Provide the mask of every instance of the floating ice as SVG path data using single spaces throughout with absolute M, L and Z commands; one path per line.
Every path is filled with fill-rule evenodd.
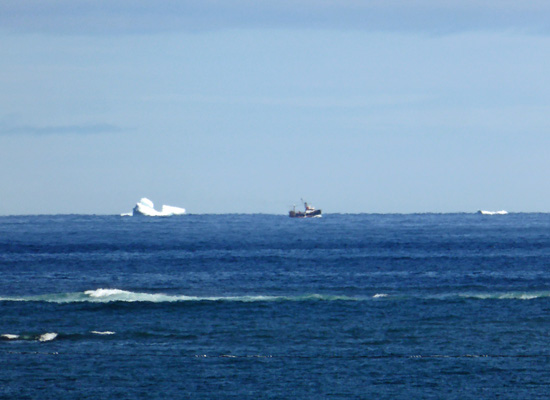
M 504 215 L 508 214 L 508 212 L 504 210 L 496 211 L 492 211 L 480 210 L 479 209 L 478 214 L 487 215 Z
M 136 205 L 133 209 L 133 213 L 125 213 L 120 216 L 167 216 L 182 215 L 186 213 L 186 210 L 183 208 L 165 205 L 163 205 L 161 211 L 155 210 L 154 205 L 152 201 L 146 198 L 142 198 Z

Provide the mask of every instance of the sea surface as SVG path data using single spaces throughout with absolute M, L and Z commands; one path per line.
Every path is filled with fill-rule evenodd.
M 187 215 L 174 217 L 66 216 L 0 216 L 0 399 L 549 399 L 550 389 L 550 214 L 512 214 L 504 215 L 455 214 L 353 215 L 328 214 L 319 219 L 293 219 L 280 215 Z

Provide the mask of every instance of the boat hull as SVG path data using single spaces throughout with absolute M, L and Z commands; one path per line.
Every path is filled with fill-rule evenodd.
M 294 218 L 313 218 L 317 217 L 317 218 L 322 216 L 322 212 L 319 208 L 319 210 L 313 210 L 304 212 L 300 211 L 290 211 L 289 213 L 289 217 Z

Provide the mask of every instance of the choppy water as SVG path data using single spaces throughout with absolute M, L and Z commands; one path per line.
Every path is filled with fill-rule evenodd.
M 474 214 L 364 215 L 326 215 L 322 219 L 296 220 L 274 215 L 193 215 L 165 218 L 140 218 L 109 216 L 46 216 L 0 217 L 0 399 L 166 398 L 203 399 L 284 398 L 471 399 L 487 398 L 546 399 L 550 394 L 550 214 L 478 215 Z

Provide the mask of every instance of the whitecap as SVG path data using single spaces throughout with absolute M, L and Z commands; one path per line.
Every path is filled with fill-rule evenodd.
M 0 335 L 0 337 L 10 340 L 14 340 L 19 338 L 19 335 L 11 334 L 4 334 Z
M 39 336 L 38 339 L 40 342 L 44 342 L 54 340 L 58 335 L 57 333 L 53 332 L 48 332 L 50 333 L 45 333 Z
M 123 294 L 129 294 L 133 292 L 130 292 L 118 289 L 108 289 L 98 288 L 100 289 L 92 290 L 88 290 L 84 292 L 87 295 L 94 298 L 98 298 L 111 296 Z
M 112 331 L 91 331 L 91 333 L 99 335 L 113 335 L 116 333 Z
M 539 298 L 539 295 L 531 294 L 527 294 L 525 293 L 520 295 L 519 299 L 524 300 L 529 300 Z
M 155 294 L 135 292 L 116 289 L 108 289 L 100 288 L 93 290 L 88 290 L 83 293 L 87 296 L 87 300 L 93 302 L 112 302 L 116 301 L 129 302 L 152 302 L 156 303 L 182 301 L 192 299 L 190 300 L 198 299 L 185 296 L 173 296 L 162 294 Z
M 373 298 L 381 298 L 386 297 L 389 295 L 385 293 L 378 293 L 374 295 Z
M 531 300 L 541 298 L 546 298 L 550 297 L 550 291 L 542 291 L 540 292 L 495 292 L 489 293 L 485 292 L 475 293 L 465 293 L 459 294 L 459 297 L 476 299 L 483 300 Z
M 314 294 L 309 294 L 290 296 L 258 295 L 226 296 L 201 296 L 171 295 L 159 293 L 153 293 L 135 292 L 114 288 L 100 288 L 81 292 L 52 294 L 24 297 L 2 298 L 3 301 L 34 301 L 64 304 L 69 303 L 89 302 L 94 303 L 125 302 L 150 302 L 154 303 L 185 302 L 189 301 L 198 302 L 222 301 L 231 302 L 261 302 L 286 301 L 364 301 L 369 298 L 338 295 Z

